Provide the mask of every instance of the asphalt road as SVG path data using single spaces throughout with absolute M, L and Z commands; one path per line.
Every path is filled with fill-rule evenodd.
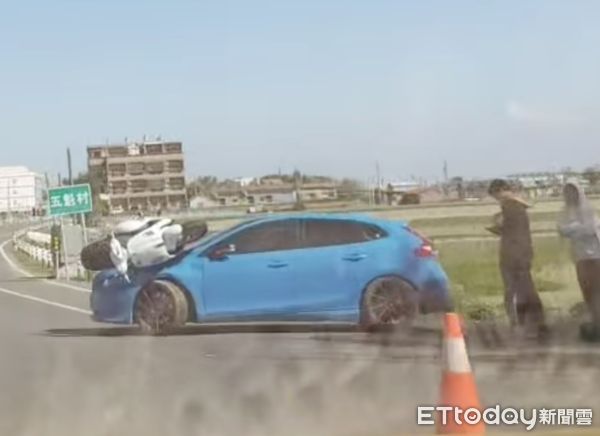
M 68 436 L 125 435 L 161 436 L 168 435 L 299 435 L 393 435 L 431 432 L 431 428 L 416 427 L 416 406 L 436 404 L 440 375 L 440 336 L 435 320 L 408 335 L 379 333 L 371 336 L 340 326 L 194 326 L 168 337 L 142 337 L 133 329 L 100 325 L 89 320 L 87 291 L 24 276 L 0 257 L 0 435 Z M 469 348 L 482 399 L 486 404 L 507 407 L 588 407 L 600 415 L 600 347 L 578 343 L 573 323 L 557 321 L 553 341 L 545 346 L 511 344 L 503 328 L 487 325 L 470 327 Z M 9 228 L 0 228 L 0 241 L 10 237 Z

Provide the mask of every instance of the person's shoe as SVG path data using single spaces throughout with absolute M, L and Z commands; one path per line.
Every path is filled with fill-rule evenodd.
M 546 325 L 540 325 L 537 330 L 537 338 L 538 342 L 545 343 L 550 339 L 551 333 L 550 328 Z

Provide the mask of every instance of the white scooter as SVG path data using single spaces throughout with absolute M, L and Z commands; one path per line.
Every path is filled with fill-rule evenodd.
M 180 222 L 167 218 L 139 218 L 124 221 L 115 226 L 109 237 L 90 244 L 83 249 L 81 255 L 81 261 L 84 268 L 93 271 L 97 271 L 114 268 L 126 277 L 130 266 L 137 268 L 149 267 L 169 261 L 186 249 L 190 245 L 202 238 L 207 232 L 207 224 L 201 220 L 189 220 Z

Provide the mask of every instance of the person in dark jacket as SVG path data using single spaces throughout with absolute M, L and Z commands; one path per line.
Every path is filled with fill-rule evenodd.
M 527 210 L 530 206 L 514 193 L 509 183 L 505 180 L 497 179 L 490 184 L 488 193 L 498 201 L 501 207 L 501 212 L 495 216 L 495 224 L 487 230 L 500 236 L 500 243 L 499 262 L 501 274 L 505 289 L 505 309 L 512 327 L 524 327 L 528 338 L 544 336 L 547 332 L 543 306 L 534 284 L 531 273 L 531 269 L 534 253 Z
M 600 339 L 600 222 L 594 209 L 587 199 L 583 190 L 574 182 L 567 182 L 563 191 L 565 206 L 559 218 L 558 229 L 561 236 L 570 240 L 572 257 L 575 264 L 578 280 L 590 318 L 590 322 L 582 324 L 582 336 L 587 328 L 587 336 L 596 340 Z

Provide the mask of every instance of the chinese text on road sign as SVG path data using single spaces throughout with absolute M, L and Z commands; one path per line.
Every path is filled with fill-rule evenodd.
M 49 203 L 49 211 L 51 216 L 58 216 L 91 212 L 92 210 L 92 199 L 90 185 L 88 184 L 82 184 L 49 189 L 48 193 Z

